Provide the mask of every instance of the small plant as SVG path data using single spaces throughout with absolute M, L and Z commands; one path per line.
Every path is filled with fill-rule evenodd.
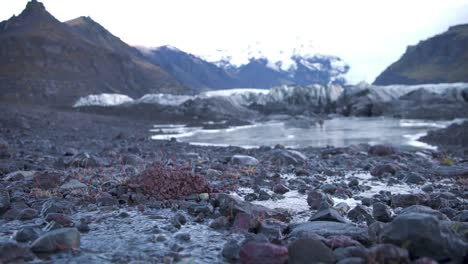
M 192 172 L 190 168 L 184 168 L 156 166 L 143 171 L 140 175 L 133 178 L 128 181 L 128 186 L 132 188 L 140 189 L 143 194 L 160 199 L 175 199 L 193 194 L 210 192 L 211 190 L 205 178 Z
M 442 158 L 441 163 L 443 165 L 448 166 L 452 166 L 456 163 L 455 162 L 450 156 L 446 155 Z

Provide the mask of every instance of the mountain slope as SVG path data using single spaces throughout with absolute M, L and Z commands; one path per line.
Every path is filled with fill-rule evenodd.
M 234 76 L 233 76 L 223 69 L 213 64 L 203 60 L 191 54 L 182 51 L 176 48 L 169 46 L 164 46 L 157 48 L 143 51 L 152 62 L 162 68 L 173 76 L 183 84 L 193 88 L 195 91 L 199 91 L 211 88 L 220 89 L 237 87 L 238 83 Z
M 92 32 L 87 36 L 74 25 L 70 25 L 60 22 L 47 12 L 42 3 L 32 0 L 27 4 L 26 8 L 19 16 L 0 23 L 0 100 L 23 101 L 34 103 L 46 103 L 60 105 L 70 105 L 79 97 L 94 93 L 122 93 L 137 97 L 152 92 L 184 93 L 189 91 L 177 82 L 174 78 L 160 68 L 148 62 L 130 47 L 112 35 L 104 29 L 98 34 Z M 89 28 L 89 24 L 82 24 L 82 29 Z M 95 22 L 93 26 L 99 25 Z
M 403 84 L 446 83 L 463 82 L 468 82 L 468 24 L 451 27 L 446 32 L 421 42 L 415 46 L 410 46 L 402 57 L 396 62 L 391 65 L 375 79 L 375 85 Z
M 228 60 L 210 62 L 203 59 L 170 46 L 164 46 L 154 49 L 149 49 L 141 48 L 141 50 L 153 63 L 159 66 L 179 80 L 182 83 L 197 91 L 209 89 L 224 89 L 244 87 L 253 88 L 270 88 L 283 85 L 291 85 L 293 84 L 307 86 L 313 84 L 327 85 L 335 83 L 344 84 L 345 80 L 341 77 L 349 70 L 349 66 L 344 63 L 340 58 L 333 56 L 317 55 L 313 56 L 307 55 L 295 55 L 290 58 L 288 63 L 277 61 L 263 57 L 251 57 L 246 64 L 234 65 Z

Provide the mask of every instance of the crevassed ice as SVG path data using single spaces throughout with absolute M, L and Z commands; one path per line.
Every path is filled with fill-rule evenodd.
M 269 89 L 237 88 L 239 89 L 216 90 L 205 92 L 195 96 L 183 95 L 159 94 L 149 94 L 135 100 L 125 95 L 117 94 L 109 94 L 91 95 L 81 98 L 75 103 L 74 107 L 85 106 L 110 106 L 128 103 L 152 103 L 164 105 L 179 105 L 190 99 L 220 97 L 226 98 L 234 104 L 246 106 L 253 104 L 257 104 L 264 105 L 268 103 L 282 102 L 292 97 L 301 97 L 308 98 L 309 103 L 317 102 L 326 103 L 334 102 L 344 95 L 350 96 L 365 90 L 370 92 L 366 95 L 374 102 L 387 102 L 396 99 L 413 91 L 420 89 L 424 89 L 431 92 L 443 95 L 456 100 L 464 101 L 464 95 L 468 90 L 468 83 L 455 83 L 451 84 L 435 84 L 413 85 L 400 85 L 378 86 L 363 84 L 354 86 L 344 87 L 337 85 L 321 86 L 323 85 L 297 86 L 288 86 L 286 85 Z
M 135 100 L 126 95 L 120 94 L 110 94 L 104 93 L 102 94 L 94 94 L 83 97 L 82 97 L 72 106 L 74 107 L 89 106 L 112 106 L 119 105 L 127 103 L 131 103 Z

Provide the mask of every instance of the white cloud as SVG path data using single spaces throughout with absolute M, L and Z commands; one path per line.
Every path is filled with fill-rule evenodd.
M 125 41 L 133 45 L 156 46 L 169 44 L 195 54 L 205 54 L 217 49 L 226 49 L 236 53 L 257 42 L 268 50 L 289 50 L 304 42 L 311 43 L 317 52 L 333 54 L 341 57 L 351 65 L 350 78 L 355 81 L 363 79 L 370 82 L 386 67 L 401 56 L 407 46 L 446 30 L 448 26 L 461 23 L 468 23 L 468 0 L 353 0 L 310 1 L 302 0 L 196 0 L 99 0 L 43 0 L 48 10 L 60 20 L 66 20 L 83 15 L 88 15 Z M 7 19 L 14 13 L 18 14 L 26 4 L 27 0 L 0 0 L 0 19 Z

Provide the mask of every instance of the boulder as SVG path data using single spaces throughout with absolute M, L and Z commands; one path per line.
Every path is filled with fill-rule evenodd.
M 60 174 L 52 172 L 47 172 L 45 173 L 36 173 L 34 176 L 34 180 L 36 187 L 47 190 L 50 189 L 58 187 L 61 183 Z
M 415 213 L 426 214 L 434 216 L 440 220 L 449 220 L 447 216 L 439 211 L 433 209 L 429 207 L 420 205 L 413 205 L 408 207 L 407 207 L 400 211 L 400 215 L 411 213 Z
M 11 155 L 9 151 L 9 146 L 7 142 L 2 138 L 0 138 L 0 159 L 9 158 Z
M 409 264 L 410 262 L 409 254 L 407 250 L 396 246 L 391 244 L 379 244 L 369 249 L 367 259 L 367 263 L 391 264 L 398 263 L 405 264 L 405 263 Z
M 239 254 L 241 262 L 245 264 L 255 264 L 259 263 L 270 264 L 283 264 L 287 263 L 288 259 L 288 248 L 270 243 L 265 243 L 249 242 L 241 247 Z
M 57 198 L 52 198 L 43 203 L 41 211 L 41 215 L 45 216 L 49 214 L 50 213 L 55 213 L 70 214 L 75 211 L 74 206 L 72 203 L 66 200 L 61 199 Z
M 9 192 L 1 187 L 0 188 L 0 215 L 1 215 L 7 211 L 9 209 L 10 205 L 10 197 Z
M 413 205 L 419 205 L 423 203 L 424 202 L 424 198 L 422 195 L 418 194 L 396 194 L 391 196 L 391 203 L 392 207 L 402 207 L 404 208 L 409 207 Z
M 443 260 L 461 261 L 467 253 L 468 248 L 468 244 L 461 239 L 452 231 L 441 226 L 439 220 L 435 216 L 426 214 L 416 213 L 407 213 L 398 216 L 390 223 L 384 227 L 380 235 L 381 242 L 390 243 L 407 249 L 413 258 L 426 257 L 431 257 L 438 261 Z
M 275 149 L 270 152 L 268 157 L 267 158 L 268 161 L 278 166 L 285 166 L 294 165 L 292 166 L 302 165 L 306 163 L 307 159 L 307 157 L 302 153 L 298 151 L 294 150 L 279 149 Z
M 362 205 L 356 205 L 355 208 L 351 209 L 348 213 L 348 218 L 355 222 L 362 222 L 364 221 L 369 225 L 375 221 L 369 211 L 370 211 L 368 208 Z
M 308 192 L 307 197 L 307 202 L 311 209 L 313 210 L 317 210 L 327 208 L 333 206 L 334 202 L 331 196 L 322 192 L 318 190 L 313 190 Z
M 353 224 L 327 221 L 312 221 L 314 222 L 309 222 L 294 224 L 290 225 L 287 230 L 287 237 L 291 239 L 295 239 L 315 237 L 317 235 L 327 237 L 341 235 L 347 236 L 365 245 L 369 244 L 369 236 L 367 228 L 357 226 Z
M 285 185 L 281 184 L 275 184 L 277 185 L 273 186 L 272 191 L 275 193 L 280 194 L 284 194 L 290 191 Z
M 370 147 L 368 152 L 370 155 L 379 156 L 386 156 L 391 155 L 396 153 L 396 152 L 395 148 L 389 145 L 375 145 Z
M 33 255 L 29 249 L 19 245 L 17 243 L 11 242 L 0 242 L 0 263 L 23 263 L 28 260 L 32 260 L 33 259 Z
M 75 179 L 73 179 L 67 182 L 68 183 L 62 184 L 59 189 L 63 191 L 68 190 L 86 189 L 87 185 Z
M 295 241 L 288 245 L 289 259 L 288 263 L 293 264 L 305 264 L 313 262 L 316 263 L 334 263 L 336 260 L 332 250 L 319 240 L 310 238 L 302 238 Z
M 390 222 L 392 219 L 392 214 L 391 210 L 388 206 L 383 203 L 379 202 L 372 204 L 373 207 L 372 214 L 375 220 L 382 222 Z
M 420 185 L 425 183 L 426 179 L 422 176 L 418 174 L 412 173 L 410 173 L 404 177 L 403 181 L 408 184 L 415 184 Z
M 319 211 L 312 216 L 309 220 L 310 221 L 333 221 L 337 222 L 346 223 L 347 222 L 341 214 L 336 210 L 332 208 L 329 208 Z
M 234 164 L 246 166 L 255 166 L 259 164 L 259 162 L 256 158 L 246 155 L 234 155 L 231 159 L 231 163 Z
M 51 253 L 59 251 L 68 250 L 76 250 L 80 248 L 80 235 L 79 231 L 75 228 L 61 228 L 46 233 L 41 236 L 33 242 L 31 246 L 31 250 L 36 253 Z
M 390 174 L 394 175 L 397 171 L 398 169 L 396 165 L 392 164 L 380 164 L 375 166 L 371 169 L 370 174 L 373 176 L 379 177 L 382 176 L 387 173 Z

